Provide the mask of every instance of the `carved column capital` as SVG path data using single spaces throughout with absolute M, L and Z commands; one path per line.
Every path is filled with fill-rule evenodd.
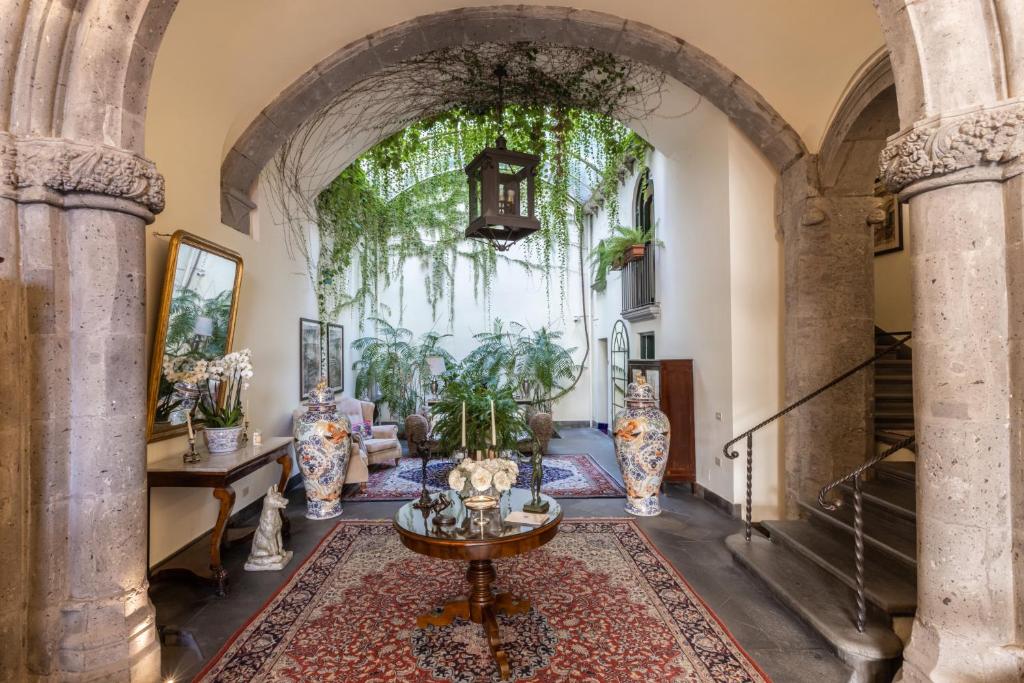
M 108 208 L 123 210 L 150 218 L 164 209 L 165 202 L 164 179 L 152 162 L 132 152 L 104 145 L 77 142 L 57 138 L 23 137 L 0 133 L 0 194 L 21 202 L 45 202 L 62 206 L 97 205 L 84 197 L 97 195 L 110 200 Z
M 1019 158 L 1024 150 L 1024 98 L 1016 98 L 990 105 L 928 117 L 892 137 L 880 155 L 881 177 L 891 191 L 899 192 L 913 185 L 912 194 L 944 185 L 976 180 L 1000 180 L 1006 177 L 1008 163 Z

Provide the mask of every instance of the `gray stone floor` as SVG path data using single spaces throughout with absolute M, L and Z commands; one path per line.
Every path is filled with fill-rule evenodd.
M 741 645 L 776 683 L 828 683 L 848 680 L 848 669 L 831 653 L 826 643 L 783 607 L 761 585 L 733 562 L 723 539 L 741 528 L 740 523 L 690 494 L 688 488 L 669 486 L 664 496 L 662 516 L 636 520 L 660 550 L 729 629 Z M 180 681 L 194 677 L 205 661 L 216 654 L 225 641 L 270 599 L 289 573 L 242 571 L 248 548 L 243 543 L 226 550 L 224 560 L 231 577 L 231 595 L 218 600 L 207 587 L 177 581 L 154 584 L 151 594 L 165 641 L 162 666 L 165 677 Z M 593 429 L 562 429 L 560 439 L 551 440 L 552 453 L 589 453 L 620 481 L 610 438 Z M 296 553 L 291 566 L 297 567 L 336 521 L 309 521 L 302 515 L 303 497 L 301 490 L 292 492 L 289 512 L 292 528 L 289 546 Z M 565 517 L 624 516 L 621 499 L 562 499 Z M 342 519 L 389 519 L 402 502 L 348 502 Z M 174 557 L 174 565 L 203 568 L 208 561 L 206 542 L 199 542 Z

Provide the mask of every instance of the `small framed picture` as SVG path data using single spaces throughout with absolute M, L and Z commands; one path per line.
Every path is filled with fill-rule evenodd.
M 327 376 L 329 387 L 336 393 L 344 391 L 344 326 L 328 322 L 327 326 L 326 348 Z
M 885 213 L 885 220 L 874 225 L 874 255 L 878 256 L 903 250 L 904 246 L 904 224 L 902 207 L 894 194 L 889 196 L 883 209 Z
M 300 400 L 308 399 L 310 391 L 314 388 L 321 378 L 322 340 L 322 325 L 320 321 L 300 318 L 299 345 L 299 358 Z

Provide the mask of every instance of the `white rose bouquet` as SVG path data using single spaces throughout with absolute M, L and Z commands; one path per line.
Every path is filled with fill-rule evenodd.
M 506 458 L 495 458 L 478 461 L 466 457 L 449 473 L 448 482 L 451 489 L 460 492 L 464 492 L 468 485 L 477 493 L 485 491 L 493 487 L 501 494 L 512 488 L 515 483 L 519 470 L 519 464 Z
M 210 361 L 207 367 L 207 389 L 202 402 L 202 409 L 210 427 L 232 427 L 241 424 L 244 414 L 241 395 L 242 389 L 248 389 L 249 381 L 254 375 L 251 360 L 251 351 L 247 349 L 225 355 L 221 358 Z

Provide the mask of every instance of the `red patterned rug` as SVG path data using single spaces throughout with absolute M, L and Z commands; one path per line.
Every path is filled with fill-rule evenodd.
M 496 589 L 532 599 L 533 608 L 524 614 L 498 616 L 515 681 L 605 683 L 616 681 L 656 681 L 660 683 L 761 683 L 769 679 L 736 643 L 716 617 L 632 521 L 616 519 L 580 519 L 562 522 L 558 535 L 545 546 L 521 556 L 496 561 Z M 445 627 L 416 628 L 416 616 L 458 597 L 464 589 L 465 563 L 427 558 L 404 548 L 389 522 L 349 521 L 339 523 L 268 604 L 230 640 L 196 680 L 230 683 L 282 681 L 342 681 L 356 683 L 480 683 L 500 680 L 480 626 L 460 619 Z
M 555 498 L 587 498 L 620 497 L 625 495 L 624 488 L 588 454 L 548 455 L 543 458 L 544 481 L 543 492 Z M 346 492 L 345 500 L 364 501 L 408 500 L 418 497 L 421 491 L 422 461 L 419 457 L 402 457 L 395 468 L 388 466 L 371 470 L 365 494 L 361 494 L 356 489 Z M 427 486 L 431 492 L 448 490 L 447 477 L 454 464 L 450 459 L 439 458 L 428 461 Z M 531 467 L 529 461 L 521 461 L 519 474 L 516 485 L 521 488 L 530 489 Z

